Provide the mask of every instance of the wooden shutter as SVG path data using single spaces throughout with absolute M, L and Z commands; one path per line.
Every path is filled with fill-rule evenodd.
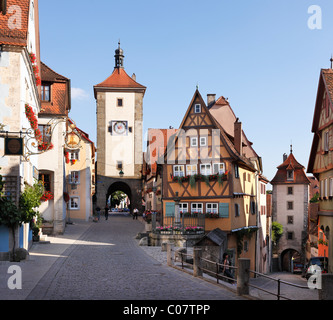
M 175 213 L 175 203 L 173 202 L 168 202 L 167 204 L 166 202 L 165 209 L 165 216 L 168 217 L 174 217 Z
M 229 218 L 229 203 L 220 203 L 219 206 L 219 217 L 224 218 Z

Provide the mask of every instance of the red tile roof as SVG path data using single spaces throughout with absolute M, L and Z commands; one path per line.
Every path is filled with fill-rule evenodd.
M 115 68 L 111 76 L 101 83 L 96 85 L 95 87 L 98 88 L 138 88 L 145 89 L 147 88 L 138 83 L 127 74 L 123 68 Z
M 27 44 L 28 24 L 29 18 L 29 10 L 30 0 L 7 0 L 7 14 L 5 15 L 0 14 L 0 44 L 20 46 L 26 46 Z M 21 12 L 20 11 L 21 23 L 19 30 L 18 28 L 19 24 L 19 20 L 13 18 L 20 13 L 18 10 L 10 13 L 9 10 L 12 6 L 16 6 L 20 8 Z M 10 23 L 14 24 L 16 28 L 10 27 Z
M 51 84 L 51 101 L 41 101 L 42 106 L 40 114 L 43 115 L 67 115 L 70 110 L 71 106 L 70 95 L 69 91 L 70 89 L 70 80 L 67 78 L 57 73 L 50 68 L 48 66 L 41 62 L 41 77 L 42 83 L 47 82 Z
M 289 184 L 310 184 L 310 180 L 309 179 L 306 175 L 304 169 L 304 167 L 298 162 L 297 161 L 294 156 L 292 152 L 288 157 L 281 165 L 277 167 L 278 170 L 275 176 L 271 182 L 272 185 L 276 184 L 280 184 L 284 183 Z M 287 180 L 287 171 L 288 171 L 293 169 L 294 173 L 294 179 L 292 180 Z

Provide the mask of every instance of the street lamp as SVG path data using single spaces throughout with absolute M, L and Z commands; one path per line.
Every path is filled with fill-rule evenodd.
M 124 177 L 124 173 L 122 169 L 119 173 L 119 174 L 121 178 Z

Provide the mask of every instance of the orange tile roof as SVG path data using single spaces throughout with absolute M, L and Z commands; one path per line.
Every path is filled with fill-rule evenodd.
M 138 83 L 127 74 L 123 68 L 115 68 L 111 76 L 101 83 L 96 85 L 95 87 L 100 88 L 138 88 L 145 89 L 147 88 Z
M 51 95 L 51 101 L 41 101 L 42 107 L 40 114 L 43 115 L 67 115 L 70 110 L 71 106 L 70 96 L 69 92 L 70 88 L 70 80 L 67 78 L 57 73 L 50 68 L 48 66 L 41 62 L 41 78 L 42 82 L 48 82 L 52 84 Z
M 27 45 L 28 23 L 29 19 L 29 10 L 30 0 L 7 0 L 7 14 L 5 15 L 0 14 L 0 44 L 10 45 L 21 46 L 23 47 Z M 18 24 L 18 20 L 13 18 L 10 20 L 11 17 L 14 17 L 15 14 L 19 14 L 19 12 L 15 11 L 10 14 L 8 9 L 12 6 L 18 6 L 21 10 L 21 28 L 17 29 Z M 10 27 L 10 23 L 14 24 L 16 28 Z
M 278 170 L 275 176 L 271 182 L 272 185 L 277 184 L 283 183 L 286 184 L 310 184 L 310 180 L 309 179 L 306 175 L 304 169 L 304 167 L 298 162 L 297 161 L 294 156 L 292 152 L 288 157 L 281 165 L 277 167 Z M 293 170 L 294 172 L 294 176 L 293 180 L 288 180 L 287 177 L 287 171 L 289 170 Z

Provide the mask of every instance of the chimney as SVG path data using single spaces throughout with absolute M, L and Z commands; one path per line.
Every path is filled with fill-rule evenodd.
M 207 94 L 207 106 L 213 105 L 215 103 L 216 99 L 216 94 Z
M 287 159 L 287 154 L 285 152 L 283 155 L 283 161 L 284 163 Z
M 136 81 L 136 77 L 135 73 L 133 73 L 132 78 L 135 82 Z
M 243 149 L 242 151 L 243 146 L 242 137 L 242 123 L 238 121 L 240 120 L 237 118 L 235 123 L 234 126 L 234 144 L 237 151 L 240 155 L 243 155 Z

